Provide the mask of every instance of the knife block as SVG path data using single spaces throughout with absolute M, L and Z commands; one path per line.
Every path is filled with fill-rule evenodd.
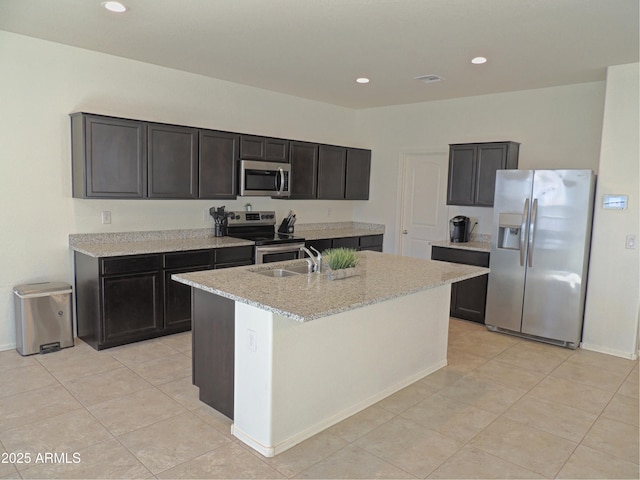
M 278 233 L 285 234 L 293 234 L 294 232 L 294 228 L 293 226 L 289 226 L 288 223 L 287 219 L 284 219 L 280 225 L 278 229 Z

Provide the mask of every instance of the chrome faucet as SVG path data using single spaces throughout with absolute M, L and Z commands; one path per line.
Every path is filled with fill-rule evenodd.
M 313 247 L 309 247 L 317 254 L 316 258 L 311 251 L 304 246 L 300 246 L 300 250 L 304 252 L 308 255 L 309 259 L 307 261 L 311 260 L 313 264 L 312 269 L 313 272 L 320 272 L 322 268 L 322 257 L 319 251 Z

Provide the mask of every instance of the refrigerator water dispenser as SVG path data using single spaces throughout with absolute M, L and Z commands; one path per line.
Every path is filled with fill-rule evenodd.
M 499 248 L 506 249 L 519 250 L 520 246 L 520 239 L 522 220 L 522 214 L 506 213 L 499 213 L 499 226 L 497 246 Z

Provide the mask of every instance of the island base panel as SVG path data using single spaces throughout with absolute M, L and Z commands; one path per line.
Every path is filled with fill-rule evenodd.
M 193 324 L 192 328 L 193 356 L 192 364 L 193 368 L 193 384 L 199 387 L 199 396 L 200 400 L 231 419 L 234 417 L 234 352 L 235 348 L 234 331 L 234 317 L 235 301 L 196 289 L 192 289 Z
M 236 333 L 234 423 L 231 433 L 266 457 L 276 455 L 441 368 L 446 365 L 450 295 L 450 284 L 372 305 L 307 322 L 299 322 L 247 304 L 235 303 Z

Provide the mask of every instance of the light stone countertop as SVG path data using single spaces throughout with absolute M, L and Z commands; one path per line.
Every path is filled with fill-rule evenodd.
M 69 234 L 69 245 L 72 250 L 94 257 L 107 257 L 171 252 L 243 246 L 253 246 L 255 242 L 231 237 L 215 237 L 213 228 L 199 229 L 153 231 L 74 234 Z M 336 238 L 383 234 L 385 225 L 354 222 L 331 223 L 303 224 L 296 227 L 296 236 L 310 240 L 325 238 Z
M 355 237 L 371 235 L 383 235 L 385 232 L 385 224 L 380 224 L 357 222 L 336 222 L 334 223 L 317 223 L 296 225 L 295 231 L 295 235 L 309 240 L 325 239 L 347 237 Z
M 432 242 L 432 246 L 437 246 L 449 248 L 487 252 L 491 252 L 491 241 L 482 241 L 456 242 L 451 242 L 448 240 L 444 240 L 442 241 L 438 241 Z
M 320 273 L 304 274 L 277 278 L 260 275 L 257 271 L 307 264 L 300 260 L 172 275 L 172 279 L 201 290 L 244 303 L 302 322 L 308 321 L 377 303 L 489 273 L 488 268 L 419 259 L 375 252 L 364 251 L 359 253 L 361 260 L 358 266 L 359 275 L 338 280 L 330 280 Z
M 213 237 L 189 238 L 159 239 L 129 241 L 117 241 L 101 243 L 80 243 L 71 245 L 71 249 L 92 257 L 107 257 L 171 252 L 206 249 L 210 249 L 243 246 L 253 246 L 255 242 L 229 237 Z
M 326 229 L 300 230 L 296 229 L 295 235 L 302 237 L 306 240 L 311 240 L 335 238 L 348 237 L 355 237 L 371 235 L 380 235 L 384 234 L 384 229 L 380 230 L 373 229 L 353 228 L 336 228 L 332 229 Z

